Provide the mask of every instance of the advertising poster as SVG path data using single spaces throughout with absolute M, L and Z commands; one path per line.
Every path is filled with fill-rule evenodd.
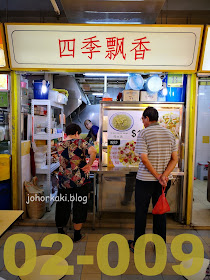
M 123 112 L 117 111 L 109 111 L 108 116 L 108 167 L 134 167 L 139 165 L 140 160 L 139 155 L 135 153 L 135 148 L 136 144 L 137 136 L 140 130 L 144 128 L 141 118 L 142 116 L 143 110 L 135 111 L 129 111 Z M 180 114 L 179 109 L 175 109 L 171 110 L 159 110 L 159 121 L 160 125 L 170 130 L 175 136 L 178 148 L 180 129 Z
M 135 153 L 135 148 L 137 136 L 140 130 L 143 129 L 143 126 L 141 118 L 142 116 L 142 111 L 138 110 L 139 111 L 131 111 L 121 112 L 117 111 L 109 111 L 108 114 L 108 167 L 125 167 L 138 166 L 140 161 L 139 155 Z

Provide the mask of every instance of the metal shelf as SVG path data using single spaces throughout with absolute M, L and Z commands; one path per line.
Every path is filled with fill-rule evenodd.
M 63 108 L 64 105 L 56 103 L 56 102 L 49 100 L 45 99 L 47 100 L 43 99 L 32 99 L 32 104 L 34 105 L 41 106 L 50 105 L 52 107 L 60 109 L 64 109 Z
M 47 133 L 45 134 L 34 134 L 34 140 L 48 140 L 49 138 Z M 50 140 L 61 138 L 63 137 L 63 134 L 61 133 L 57 133 L 59 134 L 51 134 L 50 138 L 52 139 Z
M 49 170 L 49 166 L 47 165 L 41 168 L 37 168 L 36 171 L 37 174 L 48 174 Z M 57 169 L 58 167 L 59 169 L 60 163 L 58 162 L 56 163 L 52 163 L 50 166 L 50 173 L 51 173 Z
M 63 138 L 63 132 L 62 133 L 51 134 L 52 120 L 52 116 L 53 108 L 57 108 L 61 110 L 61 115 L 63 115 L 64 111 L 64 106 L 60 104 L 58 104 L 50 100 L 34 99 L 32 99 L 31 107 L 32 121 L 32 134 L 33 140 L 47 140 L 47 165 L 42 168 L 37 169 L 36 172 L 38 174 L 45 174 L 46 176 L 46 181 L 45 194 L 52 197 L 57 195 L 57 193 L 52 194 L 51 191 L 51 173 L 55 170 L 60 166 L 59 162 L 51 164 L 51 140 L 61 138 Z M 46 123 L 47 133 L 38 134 L 34 134 L 34 125 L 36 116 L 34 114 L 34 106 L 46 106 L 47 108 Z M 47 205 L 47 210 L 50 211 L 51 206 L 53 203 L 53 201 L 48 201 L 46 207 Z M 62 132 L 63 130 L 63 117 L 61 117 L 61 126 Z

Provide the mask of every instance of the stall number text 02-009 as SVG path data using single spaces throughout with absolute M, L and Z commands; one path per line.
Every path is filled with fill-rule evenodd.
M 128 268 L 130 260 L 130 252 L 126 238 L 119 234 L 107 234 L 100 239 L 97 246 L 97 264 L 102 273 L 111 276 L 116 276 L 124 274 Z M 33 272 L 36 264 L 36 246 L 34 240 L 28 234 L 14 234 L 7 238 L 4 247 L 4 260 L 5 266 L 8 272 L 14 275 L 21 276 L 27 275 Z M 149 276 L 154 276 L 162 273 L 165 268 L 167 260 L 167 250 L 165 242 L 159 235 L 153 234 L 145 234 L 136 241 L 134 253 L 134 260 L 136 268 L 141 274 Z M 196 236 L 192 234 L 180 234 L 174 238 L 171 244 L 171 251 L 174 257 L 179 261 L 191 260 L 192 263 L 190 267 L 184 267 L 182 263 L 172 266 L 172 267 L 176 274 L 186 276 L 194 275 L 202 268 L 204 257 L 204 248 L 200 239 Z M 42 241 L 41 246 L 51 248 L 56 241 L 60 242 L 62 246 L 60 250 L 43 264 L 40 275 L 74 275 L 74 265 L 65 266 L 59 265 L 62 259 L 66 259 L 71 253 L 73 249 L 73 243 L 70 237 L 66 235 L 56 234 L 48 234 Z M 148 267 L 145 258 L 146 244 L 149 242 L 153 242 L 156 250 L 156 259 L 153 267 Z M 24 243 L 25 249 L 25 264 L 21 267 L 17 267 L 15 260 L 15 247 L 18 242 Z M 116 267 L 110 267 L 108 259 L 108 250 L 110 242 L 115 242 L 118 247 L 118 262 Z M 77 265 L 94 265 L 94 256 L 88 255 L 79 256 L 78 254 L 77 259 Z M 182 245 L 186 242 L 192 243 L 192 249 L 191 253 L 187 254 L 183 252 Z

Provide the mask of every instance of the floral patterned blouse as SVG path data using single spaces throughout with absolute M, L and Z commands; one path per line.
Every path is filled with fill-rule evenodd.
M 88 154 L 88 150 L 91 146 L 88 142 L 82 139 L 71 139 L 73 140 L 64 141 L 58 145 L 58 149 L 60 164 L 58 178 L 59 176 L 59 188 L 73 188 L 80 187 L 90 181 L 87 176 L 81 168 L 83 168 L 86 164 L 86 155 Z

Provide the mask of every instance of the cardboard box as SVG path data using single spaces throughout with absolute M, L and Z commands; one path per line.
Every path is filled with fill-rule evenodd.
M 123 93 L 123 101 L 139 101 L 139 91 L 137 90 L 124 90 Z
M 141 91 L 140 101 L 152 102 L 156 102 L 157 100 L 157 93 L 151 94 L 150 94 L 146 91 Z
M 47 145 L 47 141 L 45 140 L 35 140 L 35 143 L 37 147 L 38 147 L 42 146 Z

